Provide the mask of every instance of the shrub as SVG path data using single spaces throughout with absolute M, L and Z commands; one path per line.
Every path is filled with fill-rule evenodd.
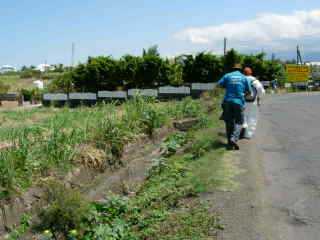
M 73 77 L 72 72 L 67 72 L 63 74 L 52 80 L 48 87 L 48 91 L 51 92 L 55 92 L 62 93 L 60 92 L 67 93 L 71 92 L 74 90 Z
M 14 190 L 15 192 L 15 186 L 16 170 L 14 167 L 14 163 L 13 159 L 9 154 L 7 151 L 1 151 L 0 154 L 0 200 L 6 199 L 10 197 L 10 195 Z
M 82 226 L 83 221 L 87 218 L 89 211 L 89 205 L 83 197 L 78 191 L 74 190 L 68 189 L 60 183 L 51 181 L 53 182 L 47 182 L 45 198 L 49 205 L 39 212 L 39 219 L 40 223 L 35 227 L 41 230 L 50 230 L 57 240 L 59 236 L 67 238 L 71 230 L 76 230 L 81 233 L 83 231 Z
M 191 97 L 187 97 L 180 102 L 179 101 L 173 110 L 173 113 L 176 119 L 191 118 L 193 118 L 198 117 L 203 110 L 203 108 L 201 105 L 200 101 L 194 101 Z
M 88 229 L 85 235 L 84 239 L 102 239 L 119 240 L 123 239 L 132 240 L 137 240 L 130 234 L 130 227 L 125 218 L 125 214 L 129 211 L 128 204 L 128 199 L 120 197 L 115 195 L 111 195 L 105 203 L 92 203 L 92 209 L 90 215 L 87 219 Z
M 112 111 L 107 115 L 98 120 L 94 133 L 93 139 L 96 143 L 97 147 L 102 149 L 106 151 L 106 153 L 110 152 L 112 156 L 112 159 L 108 159 L 109 165 L 113 166 L 120 162 L 119 161 L 122 156 L 125 144 L 128 140 L 128 135 L 127 128 L 118 116 L 116 112 Z
M 52 76 L 53 73 L 47 73 L 42 77 L 55 79 L 52 84 L 53 89 L 68 92 L 70 89 L 78 91 L 89 91 L 114 90 L 120 87 L 137 88 L 152 88 L 161 85 L 173 85 L 178 86 L 184 83 L 203 82 L 216 82 L 222 77 L 223 73 L 233 71 L 233 67 L 235 63 L 242 62 L 244 66 L 250 66 L 254 68 L 255 75 L 260 77 L 260 80 L 269 80 L 281 76 L 281 65 L 280 61 L 265 60 L 265 54 L 261 53 L 256 55 L 243 55 L 232 49 L 227 52 L 226 56 L 220 57 L 208 52 L 201 52 L 195 55 L 182 55 L 172 59 L 162 58 L 159 53 L 157 47 L 154 46 L 144 51 L 143 56 L 138 56 L 124 55 L 121 59 L 116 59 L 110 56 L 89 57 L 87 63 L 80 64 L 64 76 L 60 78 L 56 75 Z M 35 70 L 26 69 L 21 73 L 27 77 L 33 77 L 37 74 Z
M 177 150 L 187 142 L 187 137 L 186 133 L 180 132 L 170 135 L 166 140 L 165 140 L 161 147 L 164 156 L 170 156 L 176 153 Z
M 110 57 L 99 56 L 101 57 L 89 57 L 87 64 L 85 65 L 82 64 L 75 68 L 72 74 L 72 77 L 75 89 L 79 91 L 91 91 L 95 92 L 101 90 L 114 90 L 118 87 L 123 86 L 123 83 L 121 77 L 119 65 L 118 61 Z
M 142 131 L 149 136 L 153 135 L 155 129 L 160 128 L 164 123 L 166 119 L 164 112 L 160 109 L 156 107 L 155 102 L 153 98 L 145 98 L 138 96 L 133 98 L 133 99 L 126 103 L 125 108 L 125 113 L 123 116 L 124 121 L 128 126 L 131 131 L 141 132 Z
M 163 125 L 164 119 L 162 114 L 156 110 L 151 106 L 147 106 L 149 107 L 143 111 L 142 120 L 145 130 L 144 131 L 150 136 L 152 136 L 154 132 L 155 129 L 159 128 Z
M 31 101 L 32 97 L 32 91 L 28 89 L 21 89 L 20 91 L 21 95 L 23 95 L 24 102 L 25 101 Z

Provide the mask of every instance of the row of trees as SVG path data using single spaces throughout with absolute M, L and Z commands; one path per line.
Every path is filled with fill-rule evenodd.
M 240 62 L 245 66 L 252 67 L 257 77 L 264 81 L 269 81 L 282 75 L 282 66 L 279 61 L 272 60 L 266 60 L 264 53 L 256 55 L 242 55 L 232 49 L 224 56 L 218 56 L 208 52 L 202 52 L 195 55 L 183 55 L 170 59 L 161 57 L 156 46 L 143 51 L 142 56 L 125 55 L 118 60 L 110 56 L 90 57 L 86 64 L 80 64 L 72 70 L 65 73 L 52 82 L 49 87 L 49 91 L 59 91 L 70 92 L 75 90 L 80 91 L 114 90 L 118 88 L 150 88 L 162 85 L 171 85 L 178 86 L 187 83 L 200 82 L 205 83 L 218 81 L 224 73 L 231 71 L 234 64 Z

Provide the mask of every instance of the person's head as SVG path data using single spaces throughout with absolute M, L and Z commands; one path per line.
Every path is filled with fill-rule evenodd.
M 253 72 L 251 68 L 250 67 L 246 67 L 245 69 L 244 67 L 244 75 L 248 76 L 252 76 Z
M 243 66 L 239 63 L 235 63 L 233 67 L 233 70 L 236 71 L 241 71 L 242 67 Z

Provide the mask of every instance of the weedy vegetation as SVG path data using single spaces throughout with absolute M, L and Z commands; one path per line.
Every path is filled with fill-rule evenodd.
M 66 108 L 58 110 L 49 109 L 50 114 L 46 114 L 46 117 L 28 126 L 22 124 L 18 127 L 9 127 L 1 132 L 1 139 L 11 146 L 0 151 L 0 198 L 9 198 L 11 194 L 18 193 L 28 188 L 35 180 L 49 175 L 62 174 L 71 169 L 77 161 L 77 151 L 81 145 L 88 144 L 104 151 L 106 164 L 112 167 L 121 166 L 121 157 L 126 144 L 143 134 L 151 137 L 156 129 L 168 124 L 170 119 L 180 117 L 182 112 L 184 117 L 193 116 L 203 111 L 201 106 L 193 100 L 187 99 L 181 102 L 172 102 L 168 104 L 158 103 L 153 99 L 146 99 L 137 97 L 120 106 L 112 104 L 105 104 L 92 108 L 83 107 L 78 109 L 70 109 Z M 19 121 L 23 121 L 37 114 L 44 114 L 42 109 L 16 113 L 8 112 L 1 113 L 2 117 Z M 170 145 L 169 140 L 168 145 L 171 152 Z
M 54 172 L 65 173 L 77 163 L 77 148 L 85 143 L 105 152 L 107 167 L 120 167 L 124 146 L 142 134 L 152 137 L 155 130 L 169 123 L 171 119 L 178 119 L 198 117 L 203 119 L 200 124 L 189 131 L 172 133 L 161 144 L 161 157 L 152 160 L 153 163 L 147 174 L 147 179 L 133 196 L 127 197 L 106 193 L 106 201 L 89 202 L 77 190 L 68 188 L 62 183 L 55 180 L 45 183 L 46 189 L 45 200 L 47 204 L 38 214 L 37 221 L 25 221 L 19 232 L 12 232 L 9 239 L 17 239 L 27 231 L 41 232 L 41 239 L 78 239 L 82 240 L 101 239 L 119 240 L 158 239 L 164 240 L 175 239 L 199 239 L 214 238 L 218 229 L 222 228 L 216 215 L 209 210 L 209 205 L 201 201 L 200 194 L 223 182 L 208 179 L 202 180 L 201 174 L 215 167 L 215 163 L 224 152 L 218 139 L 217 128 L 219 115 L 217 111 L 207 115 L 205 105 L 198 100 L 186 99 L 180 102 L 159 103 L 152 99 L 136 98 L 120 106 L 110 104 L 98 106 L 94 108 L 62 109 L 51 117 L 32 126 L 13 131 L 7 141 L 12 143 L 12 148 L 1 152 L 0 171 L 1 197 L 5 199 L 26 189 L 35 183 L 35 177 L 54 176 Z M 203 164 L 209 169 L 198 168 Z

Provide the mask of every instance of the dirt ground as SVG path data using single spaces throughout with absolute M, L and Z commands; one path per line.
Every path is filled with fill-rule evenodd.
M 18 105 L 18 101 L 2 101 L 2 107 L 1 105 L 0 110 L 11 110 L 16 108 L 20 105 Z

